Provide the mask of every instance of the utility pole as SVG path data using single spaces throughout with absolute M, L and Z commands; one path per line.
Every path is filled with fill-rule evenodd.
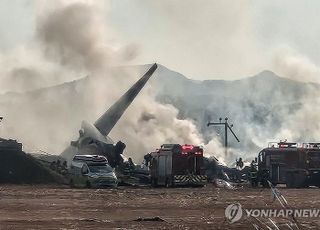
M 225 119 L 225 122 L 222 122 L 222 118 L 220 116 L 219 121 L 220 122 L 208 122 L 207 125 L 208 127 L 212 125 L 215 126 L 224 126 L 225 130 L 225 142 L 224 140 L 225 152 L 227 156 L 228 150 L 228 129 L 229 129 L 237 141 L 240 142 L 240 141 L 236 135 L 233 131 L 232 129 L 233 125 L 234 124 L 229 125 L 227 116 Z
M 2 115 L 1 117 L 0 115 L 0 124 L 3 119 Z M 0 138 L 1 140 L 1 136 Z M 0 131 L 1 131 L 1 130 L 0 129 Z

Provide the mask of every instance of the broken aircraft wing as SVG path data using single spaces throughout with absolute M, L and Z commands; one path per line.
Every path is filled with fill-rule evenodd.
M 127 92 L 115 103 L 92 125 L 87 122 L 83 121 L 79 133 L 80 135 L 77 141 L 73 141 L 72 144 L 61 153 L 61 156 L 68 161 L 71 161 L 74 155 L 79 154 L 79 150 L 83 148 L 88 147 L 90 143 L 101 142 L 108 144 L 113 144 L 113 141 L 107 136 L 112 129 L 118 121 L 122 115 L 138 94 L 144 86 L 154 72 L 157 68 L 157 64 L 154 64 Z
M 157 68 L 157 64 L 156 63 L 152 65 L 152 66 L 144 75 L 144 76 L 135 83 L 123 96 L 104 113 L 94 124 L 95 127 L 99 130 L 101 134 L 105 136 L 109 134 L 109 133 L 118 121 L 125 111 L 135 98 L 141 90 L 152 75 Z

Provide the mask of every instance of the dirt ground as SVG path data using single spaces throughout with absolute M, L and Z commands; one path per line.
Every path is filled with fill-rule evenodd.
M 71 189 L 67 187 L 47 186 L 29 186 L 5 185 L 0 187 L 0 229 L 253 229 L 254 219 L 244 218 L 232 224 L 225 219 L 225 209 L 228 204 L 239 202 L 244 208 L 280 208 L 279 202 L 272 202 L 271 193 L 269 189 L 238 188 L 237 190 L 228 190 L 211 186 L 200 188 L 140 188 L 120 187 L 116 189 Z M 295 208 L 320 208 L 320 190 L 314 188 L 304 189 L 292 189 L 280 188 L 280 190 L 287 199 L 290 205 Z M 303 229 L 320 229 L 320 218 L 315 219 L 302 218 L 298 220 Z M 140 218 L 152 218 L 159 217 L 156 221 L 136 221 Z M 278 224 L 286 220 L 275 220 Z

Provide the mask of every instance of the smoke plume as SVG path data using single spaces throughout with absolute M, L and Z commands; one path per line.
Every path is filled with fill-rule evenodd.
M 319 142 L 320 138 L 319 126 L 320 122 L 319 110 L 320 100 L 319 101 L 320 95 L 318 88 L 318 84 L 320 83 L 320 67 L 316 64 L 312 62 L 309 58 L 289 47 L 279 49 L 275 54 L 274 63 L 274 68 L 284 77 L 297 81 L 305 83 L 309 83 L 307 92 L 302 96 L 301 102 L 301 106 L 298 110 L 291 114 L 284 114 L 287 120 L 277 135 L 278 138 L 282 137 L 294 141 L 299 141 L 304 142 L 308 141 L 315 142 Z
M 14 57 L 19 60 L 9 59 L 2 65 L 1 70 L 5 73 L 8 84 L 1 90 L 6 91 L 14 91 L 19 93 L 4 94 L 0 103 L 5 120 L 2 127 L 3 136 L 16 138 L 23 142 L 27 151 L 34 151 L 40 149 L 50 153 L 59 154 L 73 140 L 77 139 L 77 134 L 82 120 L 93 122 L 139 77 L 140 73 L 113 68 L 118 65 L 125 65 L 137 52 L 132 45 L 114 45 L 112 29 L 108 30 L 97 4 L 77 1 L 72 3 L 59 2 L 42 8 L 36 20 L 36 28 L 33 42 L 11 52 Z M 145 153 L 150 152 L 164 143 L 188 143 L 199 144 L 203 143 L 202 137 L 191 120 L 182 120 L 177 118 L 178 110 L 170 105 L 164 105 L 157 102 L 150 85 L 134 102 L 111 133 L 111 137 L 117 140 L 121 140 L 127 144 L 127 154 L 135 160 L 140 161 Z M 54 90 L 40 88 L 63 83 Z M 85 76 L 89 76 L 74 84 L 68 81 Z M 219 147 L 218 141 L 214 146 Z M 20 93 L 32 90 L 32 92 Z
M 116 39 L 122 35 L 106 21 L 105 12 L 101 8 L 109 6 L 96 1 L 39 1 L 36 9 L 37 14 L 33 40 L 0 54 L 0 73 L 2 82 L 0 90 L 3 94 L 0 98 L 1 114 L 5 118 L 0 127 L 2 136 L 16 138 L 25 144 L 26 150 L 41 149 L 51 153 L 59 154 L 71 141 L 78 138 L 78 132 L 82 120 L 93 122 L 139 78 L 144 70 L 135 71 L 131 68 L 113 68 L 118 65 L 125 66 L 133 59 L 137 61 L 142 54 L 137 48 L 137 44 L 128 44 Z M 317 109 L 320 103 L 316 84 L 308 84 L 309 89 L 302 93 L 298 86 L 293 93 L 286 92 L 286 85 L 276 92 L 272 80 L 256 81 L 254 85 L 246 85 L 250 89 L 265 89 L 265 96 L 254 90 L 230 91 L 220 92 L 221 98 L 212 98 L 211 102 L 195 101 L 194 96 L 189 93 L 187 109 L 198 106 L 195 110 L 200 111 L 200 115 L 190 111 L 184 111 L 173 103 L 156 102 L 155 90 L 149 82 L 112 131 L 111 136 L 115 141 L 121 140 L 127 144 L 126 154 L 139 162 L 145 153 L 153 150 L 164 143 L 191 143 L 204 145 L 206 152 L 215 155 L 222 161 L 229 163 L 235 160 L 235 156 L 239 154 L 245 159 L 255 157 L 258 150 L 266 146 L 267 142 L 287 139 L 291 141 L 317 141 L 320 137 L 318 130 L 319 119 Z M 201 4 L 188 2 L 182 5 L 165 1 L 160 4 L 154 0 L 145 4 L 137 3 L 143 11 L 153 9 L 152 13 L 158 18 L 159 25 L 144 32 L 149 41 L 144 47 L 154 48 L 155 59 L 160 56 L 171 62 L 178 59 L 183 60 L 183 65 L 209 73 L 207 62 L 212 63 L 213 73 L 226 73 L 233 75 L 243 76 L 242 72 L 250 72 L 254 69 L 261 69 L 261 59 L 272 57 L 265 67 L 284 77 L 297 81 L 319 83 L 320 67 L 305 55 L 286 47 L 272 50 L 266 55 L 259 53 L 260 48 L 254 33 L 253 19 L 247 0 L 240 3 L 216 1 L 211 6 L 207 0 Z M 211 114 L 212 118 L 228 115 L 235 123 L 235 129 L 241 134 L 239 148 L 230 143 L 233 147 L 226 156 L 214 129 L 203 128 L 209 118 L 202 118 L 203 113 Z M 158 50 L 157 45 L 151 37 L 158 33 L 168 50 Z M 236 100 L 233 104 L 228 101 L 228 96 L 236 94 Z M 198 57 L 199 61 L 196 68 L 191 57 Z M 269 106 L 271 100 L 279 102 L 276 107 Z M 261 74 L 261 79 L 270 74 L 266 72 Z M 198 55 L 198 50 L 204 50 L 202 57 Z M 47 87 L 58 85 L 55 90 Z M 284 97 L 288 104 L 281 104 Z M 198 107 L 202 103 L 208 104 L 203 107 Z M 71 82 L 82 77 L 81 81 Z M 244 81 L 242 87 L 250 81 Z M 157 73 L 152 78 L 157 78 Z M 194 14 L 198 16 L 189 17 Z

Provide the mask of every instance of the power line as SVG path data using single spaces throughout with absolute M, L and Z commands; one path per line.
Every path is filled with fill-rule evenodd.
M 220 116 L 219 121 L 220 122 L 208 122 L 207 124 L 208 128 L 210 126 L 224 126 L 225 130 L 225 138 L 224 143 L 226 156 L 228 152 L 228 130 L 230 130 L 230 131 L 238 142 L 240 142 L 240 141 L 232 129 L 233 125 L 234 124 L 229 125 L 227 116 L 225 119 L 225 122 L 222 122 L 222 118 Z

